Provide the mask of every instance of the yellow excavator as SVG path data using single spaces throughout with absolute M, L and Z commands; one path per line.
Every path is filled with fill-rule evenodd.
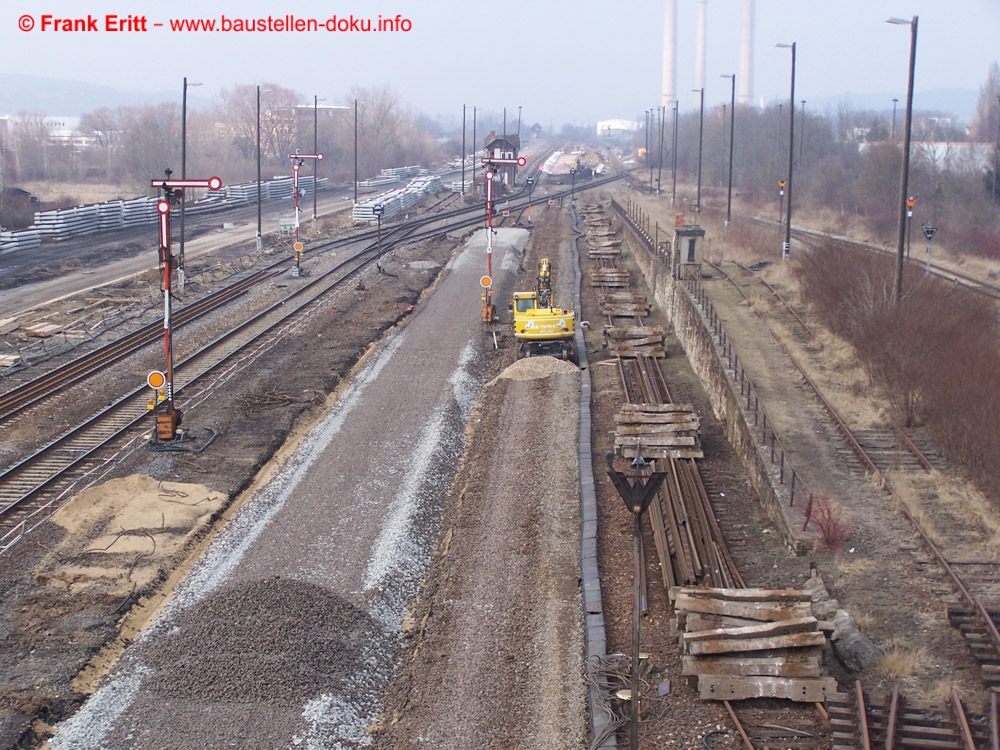
M 528 292 L 515 292 L 510 306 L 514 319 L 514 335 L 518 342 L 517 358 L 536 356 L 554 356 L 578 364 L 575 342 L 575 311 L 555 306 L 552 298 L 551 279 L 551 266 L 548 258 L 542 258 L 540 262 L 535 290 Z

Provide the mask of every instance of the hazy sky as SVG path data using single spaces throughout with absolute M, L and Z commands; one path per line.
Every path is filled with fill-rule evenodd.
M 352 85 L 391 85 L 406 103 L 430 115 L 461 114 L 462 103 L 497 112 L 506 106 L 512 119 L 521 105 L 525 121 L 558 126 L 565 122 L 586 123 L 613 117 L 639 118 L 644 109 L 660 105 L 664 12 L 662 0 L 507 0 L 490 4 L 468 0 L 373 0 L 349 2 L 305 0 L 176 0 L 154 4 L 108 0 L 5 0 L 0 15 L 0 72 L 70 79 L 141 91 L 181 90 L 183 76 L 205 85 L 190 94 L 209 97 L 237 83 L 272 81 L 302 93 L 307 102 L 315 95 L 339 103 Z M 885 24 L 886 17 L 919 17 L 916 79 L 917 105 L 921 91 L 946 88 L 979 89 L 1000 52 L 1000 0 L 756 0 L 754 98 L 771 104 L 789 96 L 790 53 L 774 44 L 797 42 L 796 100 L 851 93 L 905 97 L 910 36 L 908 27 Z M 411 30 L 395 32 L 199 32 L 170 30 L 171 19 L 283 19 L 292 12 L 297 19 L 370 19 L 403 17 Z M 741 0 L 708 0 L 706 106 L 728 101 L 730 83 L 718 76 L 738 70 Z M 694 60 L 697 0 L 678 0 L 677 90 L 683 109 L 696 107 Z M 99 31 L 42 31 L 43 13 L 62 19 L 91 17 Z M 146 17 L 146 31 L 105 31 L 106 15 L 127 16 Z

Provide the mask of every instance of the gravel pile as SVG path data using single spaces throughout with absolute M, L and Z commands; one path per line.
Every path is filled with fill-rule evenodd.
M 359 669 L 358 658 L 374 627 L 368 615 L 342 598 L 314 584 L 276 578 L 224 587 L 180 614 L 170 635 L 164 639 L 155 675 L 148 682 L 163 698 L 212 700 L 224 695 L 233 702 L 260 703 L 297 707 L 317 695 L 337 689 L 345 677 Z
M 573 363 L 550 356 L 540 356 L 521 359 L 504 369 L 498 377 L 520 381 L 544 378 L 554 374 L 569 373 L 579 373 L 579 368 Z

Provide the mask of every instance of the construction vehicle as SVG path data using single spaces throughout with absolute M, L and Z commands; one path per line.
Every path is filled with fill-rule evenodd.
M 551 266 L 548 258 L 542 258 L 539 262 L 539 268 L 535 289 L 529 292 L 514 292 L 510 308 L 513 313 L 514 333 L 518 343 L 517 358 L 548 355 L 557 357 L 578 364 L 575 342 L 575 314 L 573 310 L 555 306 L 552 298 L 551 279 Z

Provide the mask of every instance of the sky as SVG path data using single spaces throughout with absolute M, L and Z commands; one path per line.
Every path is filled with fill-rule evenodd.
M 520 110 L 525 122 L 559 127 L 564 123 L 583 125 L 610 118 L 641 119 L 643 111 L 661 104 L 664 0 L 511 0 L 490 4 L 468 0 L 297 0 L 177 0 L 161 3 L 109 0 L 6 0 L 0 13 L 0 71 L 99 84 L 121 89 L 157 92 L 181 90 L 183 77 L 203 85 L 189 94 L 208 99 L 235 85 L 273 82 L 301 93 L 306 103 L 316 96 L 333 104 L 345 102 L 352 86 L 390 86 L 409 106 L 428 115 L 461 118 L 462 104 L 499 113 L 505 106 L 511 122 Z M 791 55 L 774 44 L 796 42 L 796 100 L 872 94 L 905 100 L 910 42 L 909 28 L 885 23 L 886 17 L 919 17 L 914 105 L 919 106 L 921 92 L 949 88 L 979 90 L 1000 53 L 1000 0 L 756 0 L 753 101 L 772 105 L 789 98 Z M 706 107 L 728 102 L 731 83 L 719 76 L 738 71 L 742 0 L 708 0 Z M 320 23 L 386 19 L 395 30 L 366 33 L 358 31 L 187 31 L 171 29 L 171 22 L 199 19 L 236 22 L 269 18 L 281 23 L 290 15 Z M 696 108 L 695 45 L 698 0 L 678 0 L 677 92 L 682 110 Z M 72 20 L 92 30 L 58 30 Z M 107 31 L 109 16 L 123 30 Z

